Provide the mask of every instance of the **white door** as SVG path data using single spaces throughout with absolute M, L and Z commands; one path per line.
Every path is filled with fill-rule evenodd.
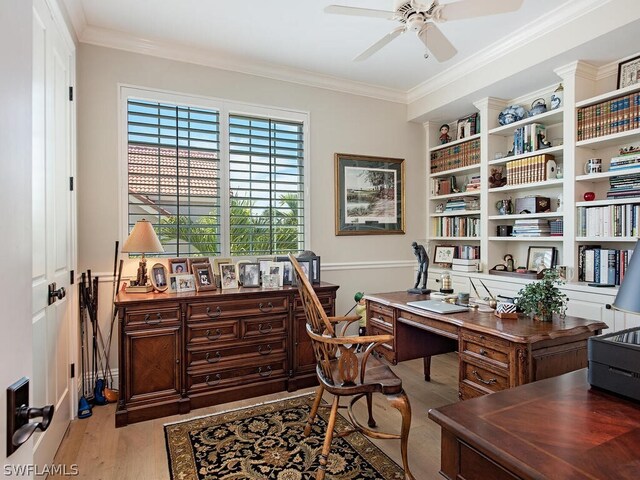
M 32 364 L 31 309 L 31 181 L 32 98 L 31 75 L 32 37 L 31 33 L 32 15 L 31 3 L 23 0 L 1 0 L 0 6 L 0 63 L 2 70 L 0 77 L 0 138 L 2 149 L 0 156 L 0 204 L 3 208 L 2 223 L 0 227 L 0 249 L 2 260 L 3 273 L 0 277 L 0 299 L 4 308 L 0 317 L 0 380 L 2 391 L 0 398 L 0 461 L 3 465 L 3 476 L 18 477 L 18 468 L 32 463 L 32 447 L 30 441 L 6 459 L 6 387 L 24 377 L 31 377 Z
M 33 130 L 32 219 L 33 257 L 32 276 L 33 376 L 31 384 L 31 403 L 36 406 L 55 405 L 54 419 L 47 431 L 36 435 L 34 441 L 34 461 L 38 466 L 51 463 L 73 414 L 72 402 L 76 397 L 72 394 L 70 369 L 74 357 L 72 353 L 77 337 L 76 329 L 72 327 L 75 299 L 70 278 L 74 257 L 73 221 L 75 217 L 73 195 L 69 188 L 72 174 L 72 105 L 69 98 L 69 89 L 72 80 L 73 52 L 60 31 L 45 0 L 34 0 L 33 42 Z M 56 290 L 63 288 L 66 295 L 49 306 L 49 285 L 54 284 Z

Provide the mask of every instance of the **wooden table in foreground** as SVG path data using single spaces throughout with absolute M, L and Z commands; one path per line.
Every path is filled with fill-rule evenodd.
M 366 295 L 367 305 L 368 333 L 372 335 L 390 333 L 394 335 L 393 342 L 378 346 L 378 352 L 392 363 L 418 358 L 425 358 L 425 379 L 429 380 L 430 356 L 457 350 L 459 359 L 459 398 L 467 399 L 498 391 L 587 367 L 587 339 L 608 326 L 604 323 L 575 317 L 555 318 L 553 322 L 538 322 L 521 315 L 518 319 L 500 319 L 491 312 L 468 311 L 463 313 L 445 314 L 434 313 L 408 306 L 407 302 L 428 299 L 428 295 L 417 295 L 404 292 L 387 293 Z
M 480 480 L 533 479 L 610 480 L 637 479 L 640 471 L 640 404 L 590 387 L 587 381 L 587 369 L 577 371 L 472 400 L 430 410 L 428 416 L 442 427 L 441 474 L 448 479 Z

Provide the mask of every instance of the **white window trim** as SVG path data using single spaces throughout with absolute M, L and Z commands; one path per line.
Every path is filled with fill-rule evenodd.
M 124 84 L 118 84 L 118 187 L 119 237 L 122 246 L 128 235 L 128 180 L 127 127 L 127 101 L 131 98 L 156 102 L 164 102 L 200 108 L 214 109 L 219 111 L 220 131 L 220 168 L 222 172 L 220 186 L 220 205 L 222 214 L 220 223 L 222 231 L 221 256 L 230 256 L 229 211 L 229 167 L 228 122 L 230 114 L 255 116 L 287 121 L 302 122 L 304 149 L 303 155 L 304 187 L 304 245 L 306 250 L 311 250 L 310 203 L 311 174 L 310 163 L 310 139 L 309 128 L 310 116 L 309 112 L 230 101 L 221 99 Z

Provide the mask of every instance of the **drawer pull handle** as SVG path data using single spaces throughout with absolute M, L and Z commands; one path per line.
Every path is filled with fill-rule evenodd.
M 216 335 L 213 337 L 211 336 L 211 332 L 208 328 L 205 333 L 206 338 L 212 341 L 219 339 L 221 337 L 221 333 L 222 333 L 220 329 L 216 329 L 215 332 Z
M 475 377 L 477 380 L 486 385 L 491 385 L 496 383 L 498 379 L 494 378 L 490 378 L 489 380 L 486 380 L 482 379 L 476 370 L 473 370 L 472 373 Z
M 215 377 L 215 381 L 209 381 L 210 377 L 208 374 L 205 378 L 205 383 L 210 386 L 214 386 L 218 385 L 221 381 L 221 377 L 220 374 L 216 374 Z
M 162 317 L 161 313 L 157 313 L 157 320 L 151 320 L 150 314 L 146 314 L 144 318 L 144 322 L 149 325 L 157 325 L 161 323 L 162 321 Z
M 266 372 L 263 373 L 262 368 L 263 367 L 259 367 L 258 370 L 258 374 L 262 377 L 268 377 L 272 374 L 272 370 L 270 366 L 267 366 L 266 368 Z
M 208 363 L 212 364 L 217 363 L 220 361 L 221 357 L 221 355 L 219 351 L 216 351 L 214 359 L 210 358 L 210 352 L 207 352 L 205 359 Z
M 267 334 L 271 332 L 273 328 L 272 324 L 271 323 L 267 324 L 268 328 L 269 329 L 263 329 L 263 325 L 261 322 L 258 327 L 258 331 L 263 334 Z
M 217 305 L 215 315 L 211 314 L 211 308 L 208 306 L 207 305 L 206 312 L 207 316 L 210 318 L 214 319 L 220 317 L 220 316 L 222 312 L 220 307 L 218 306 Z
M 487 356 L 488 354 L 489 353 L 485 350 L 481 348 L 479 351 L 479 354 L 483 356 Z
M 267 355 L 271 353 L 272 351 L 270 344 L 266 346 L 267 350 L 265 351 L 262 350 L 262 346 L 261 344 L 258 348 L 258 353 L 262 355 Z
M 259 310 L 264 313 L 268 313 L 272 311 L 273 310 L 273 306 L 272 302 L 268 302 L 267 307 L 269 308 L 267 309 L 263 308 L 263 303 L 260 303 L 259 306 Z

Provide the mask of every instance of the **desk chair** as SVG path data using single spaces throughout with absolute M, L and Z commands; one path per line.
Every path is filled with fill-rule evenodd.
M 306 275 L 293 255 L 289 254 L 306 317 L 306 331 L 311 339 L 317 364 L 316 369 L 319 385 L 303 435 L 309 436 L 325 390 L 334 395 L 322 452 L 319 459 L 320 466 L 316 474 L 316 480 L 324 480 L 338 410 L 341 397 L 346 396 L 352 397 L 347 409 L 352 428 L 337 434 L 341 437 L 358 431 L 368 436 L 380 439 L 400 439 L 402 460 L 405 474 L 405 480 L 415 480 L 408 467 L 407 448 L 411 419 L 411 410 L 409 400 L 402 387 L 402 382 L 387 365 L 382 363 L 371 355 L 375 346 L 384 342 L 390 343 L 393 339 L 393 335 L 359 336 L 344 336 L 345 330 L 350 323 L 358 320 L 359 316 L 345 317 L 328 317 L 316 295 Z M 372 393 L 382 393 L 400 413 L 402 419 L 400 435 L 371 430 L 376 426 L 372 413 Z M 369 413 L 368 428 L 357 422 L 352 412 L 353 405 L 363 397 L 366 398 Z M 343 321 L 347 322 L 340 335 L 336 335 L 334 326 Z M 367 346 L 363 352 L 355 353 L 358 345 Z

